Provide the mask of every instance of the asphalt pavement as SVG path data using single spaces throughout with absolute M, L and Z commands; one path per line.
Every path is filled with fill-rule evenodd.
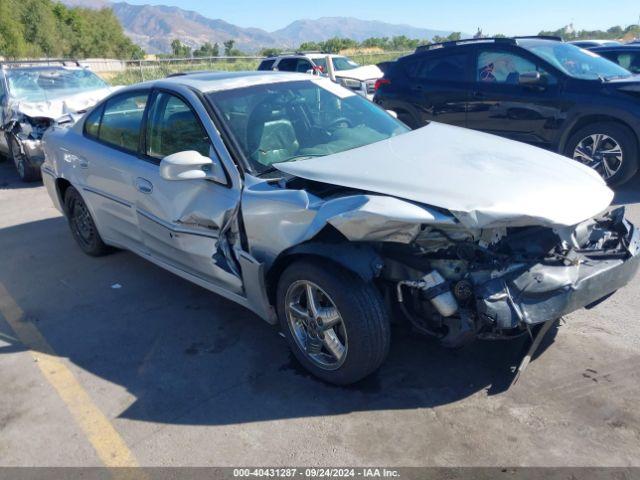
M 350 388 L 331 387 L 307 375 L 291 356 L 280 333 L 247 310 L 183 280 L 125 251 L 98 259 L 85 256 L 74 243 L 64 218 L 55 210 L 41 184 L 21 184 L 7 161 L 0 165 L 0 466 L 90 466 L 113 465 L 175 466 L 297 465 L 352 466 L 640 466 L 640 283 L 639 279 L 593 310 L 573 313 L 550 336 L 517 385 L 508 387 L 525 348 L 525 342 L 479 342 L 463 350 L 449 351 L 400 327 L 394 327 L 390 357 L 377 374 Z M 618 192 L 617 201 L 628 205 L 630 218 L 640 224 L 640 178 Z

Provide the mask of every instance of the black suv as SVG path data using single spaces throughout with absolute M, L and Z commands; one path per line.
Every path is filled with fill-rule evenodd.
M 377 82 L 374 101 L 386 109 L 395 111 L 401 120 L 414 129 L 431 121 L 436 121 L 484 131 L 556 151 L 586 164 L 598 171 L 611 185 L 621 184 L 633 176 L 639 167 L 640 115 L 640 78 L 614 63 L 593 53 L 553 38 L 533 37 L 467 40 L 419 47 L 414 54 L 400 58 L 387 69 L 384 77 Z

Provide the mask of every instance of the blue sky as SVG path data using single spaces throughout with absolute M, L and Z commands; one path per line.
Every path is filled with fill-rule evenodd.
M 637 23 L 640 16 L 640 2 L 636 0 L 617 0 L 613 2 L 605 0 L 474 0 L 369 0 L 365 2 L 349 2 L 341 0 L 226 0 L 213 2 L 204 0 L 126 0 L 130 3 L 175 5 L 185 9 L 194 10 L 208 17 L 219 18 L 244 27 L 258 27 L 271 31 L 285 26 L 293 20 L 304 18 L 315 18 L 323 16 L 353 16 L 358 18 L 408 24 L 418 27 L 459 31 L 474 33 L 479 26 L 485 33 L 524 34 L 533 34 L 543 29 L 557 29 L 572 21 L 578 29 L 593 29 Z

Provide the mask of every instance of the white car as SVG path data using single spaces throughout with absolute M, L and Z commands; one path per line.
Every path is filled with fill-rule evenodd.
M 57 121 L 73 122 L 99 101 L 115 90 L 91 71 L 75 62 L 71 67 L 67 61 L 58 62 L 54 61 L 40 62 L 0 62 L 0 152 L 8 156 L 12 160 L 21 179 L 27 182 L 40 180 L 40 167 L 43 161 L 41 142 L 44 132 Z
M 435 123 L 413 131 L 378 106 L 327 79 L 307 75 L 267 72 L 189 74 L 128 87 L 104 100 L 71 128 L 56 126 L 45 134 L 44 183 L 55 206 L 67 216 L 73 237 L 88 255 L 104 255 L 113 247 L 125 248 L 180 276 L 247 307 L 269 323 L 279 325 L 298 360 L 316 376 L 339 385 L 355 382 L 376 370 L 384 360 L 390 343 L 390 320 L 393 314 L 450 348 L 479 339 L 507 339 L 530 334 L 537 325 L 547 327 L 563 314 L 600 302 L 632 280 L 640 262 L 640 234 L 624 217 L 624 209 L 606 211 L 614 195 L 597 173 L 577 162 L 541 149 L 478 132 Z
M 347 57 L 342 55 L 319 53 L 309 53 L 299 52 L 299 53 L 270 57 L 262 61 L 258 68 L 259 71 L 275 71 L 309 73 L 326 76 L 331 73 L 331 65 L 333 69 L 333 73 L 336 82 L 366 98 L 372 101 L 375 91 L 375 82 L 384 76 L 381 69 L 375 65 L 369 65 L 361 66 Z

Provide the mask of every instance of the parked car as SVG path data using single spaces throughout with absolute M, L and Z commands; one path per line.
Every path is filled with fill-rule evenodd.
M 420 48 L 413 54 L 401 58 L 390 66 L 384 77 L 379 81 L 374 101 L 385 108 L 397 112 L 400 119 L 412 128 L 418 128 L 431 120 L 493 133 L 558 152 L 594 168 L 611 185 L 622 184 L 635 174 L 639 165 L 640 111 L 640 79 L 618 65 L 591 52 L 563 42 L 538 38 L 517 38 L 452 42 Z
M 131 86 L 107 98 L 71 128 L 56 126 L 45 135 L 44 183 L 55 206 L 66 215 L 73 236 L 84 253 L 95 256 L 107 253 L 110 246 L 127 249 L 182 277 L 246 307 L 270 323 L 279 325 L 296 357 L 312 373 L 329 382 L 348 385 L 379 368 L 389 349 L 391 312 L 401 312 L 417 329 L 453 348 L 477 339 L 510 339 L 602 299 L 624 286 L 637 273 L 640 257 L 640 234 L 624 217 L 623 208 L 606 213 L 614 194 L 592 169 L 550 152 L 482 133 L 436 123 L 413 131 L 372 103 L 325 78 L 270 72 L 238 72 L 187 75 Z
M 88 69 L 80 66 L 78 62 L 56 61 L 45 62 L 0 62 L 0 153 L 6 155 L 12 160 L 21 179 L 26 182 L 41 180 L 40 167 L 43 161 L 41 140 L 44 132 L 56 121 L 73 122 L 89 108 L 114 90 L 109 85 Z
M 371 100 L 373 98 L 375 82 L 383 76 L 383 71 L 376 65 L 361 66 L 349 58 L 342 55 L 329 54 L 317 52 L 300 52 L 293 54 L 285 54 L 267 58 L 260 63 L 258 70 L 262 71 L 277 70 L 275 71 L 309 73 L 325 76 L 331 74 L 329 61 L 333 67 L 333 74 L 337 83 Z
M 595 47 L 608 46 L 606 47 L 614 46 L 618 46 L 623 44 L 619 41 L 611 40 L 600 40 L 595 39 L 591 40 L 580 40 L 567 42 L 581 48 L 590 49 Z
M 624 68 L 634 74 L 640 74 L 640 44 L 634 45 L 625 45 L 613 47 L 597 47 L 590 50 L 616 63 Z

